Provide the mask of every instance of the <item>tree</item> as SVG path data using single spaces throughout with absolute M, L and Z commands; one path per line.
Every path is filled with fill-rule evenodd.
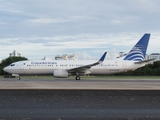
M 9 74 L 5 72 L 4 73 L 3 68 L 9 65 L 14 62 L 25 60 L 29 60 L 27 58 L 23 57 L 9 57 L 3 60 L 2 61 L 0 64 L 0 75 L 4 75 Z

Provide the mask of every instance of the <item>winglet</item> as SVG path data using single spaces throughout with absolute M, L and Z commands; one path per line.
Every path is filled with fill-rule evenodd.
M 102 63 L 104 60 L 107 53 L 106 51 L 100 59 L 99 59 L 98 63 Z

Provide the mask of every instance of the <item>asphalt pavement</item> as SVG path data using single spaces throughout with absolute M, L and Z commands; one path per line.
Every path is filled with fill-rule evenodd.
M 160 79 L 127 79 L 123 80 L 117 79 L 95 79 L 94 80 L 90 79 L 83 79 L 78 81 L 73 79 L 64 79 L 66 78 L 60 79 L 42 79 L 34 78 L 36 79 L 28 78 L 24 78 L 20 80 L 18 80 L 15 78 L 5 78 L 1 79 L 0 80 L 0 89 L 5 89 L 3 90 L 10 89 L 20 89 L 18 90 L 25 89 L 29 89 L 27 90 L 34 89 L 40 89 L 47 90 L 45 89 L 52 90 L 64 90 L 62 89 L 71 90 L 160 90 Z
M 151 119 L 156 120 L 160 119 L 160 90 L 13 90 L 9 90 L 0 90 L 0 120 L 122 120 L 149 120 Z

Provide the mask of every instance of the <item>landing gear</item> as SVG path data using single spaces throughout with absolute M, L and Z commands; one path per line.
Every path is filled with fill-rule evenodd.
M 75 78 L 76 80 L 80 80 L 80 76 L 76 76 Z
M 22 78 L 18 77 L 16 78 L 19 80 Z

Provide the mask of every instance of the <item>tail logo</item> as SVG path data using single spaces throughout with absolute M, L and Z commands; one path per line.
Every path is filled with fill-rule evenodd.
M 124 59 L 125 60 L 140 61 L 146 60 L 145 59 L 146 51 L 147 49 L 150 36 L 150 34 L 144 34 L 143 36 L 137 43 L 130 51 L 126 56 Z
M 125 58 L 124 60 L 128 60 L 137 61 L 142 61 L 146 58 L 144 58 L 144 55 L 141 50 L 141 49 L 138 48 L 141 46 L 138 47 L 135 46 L 128 54 Z M 142 48 L 143 47 L 141 47 L 141 48 Z

